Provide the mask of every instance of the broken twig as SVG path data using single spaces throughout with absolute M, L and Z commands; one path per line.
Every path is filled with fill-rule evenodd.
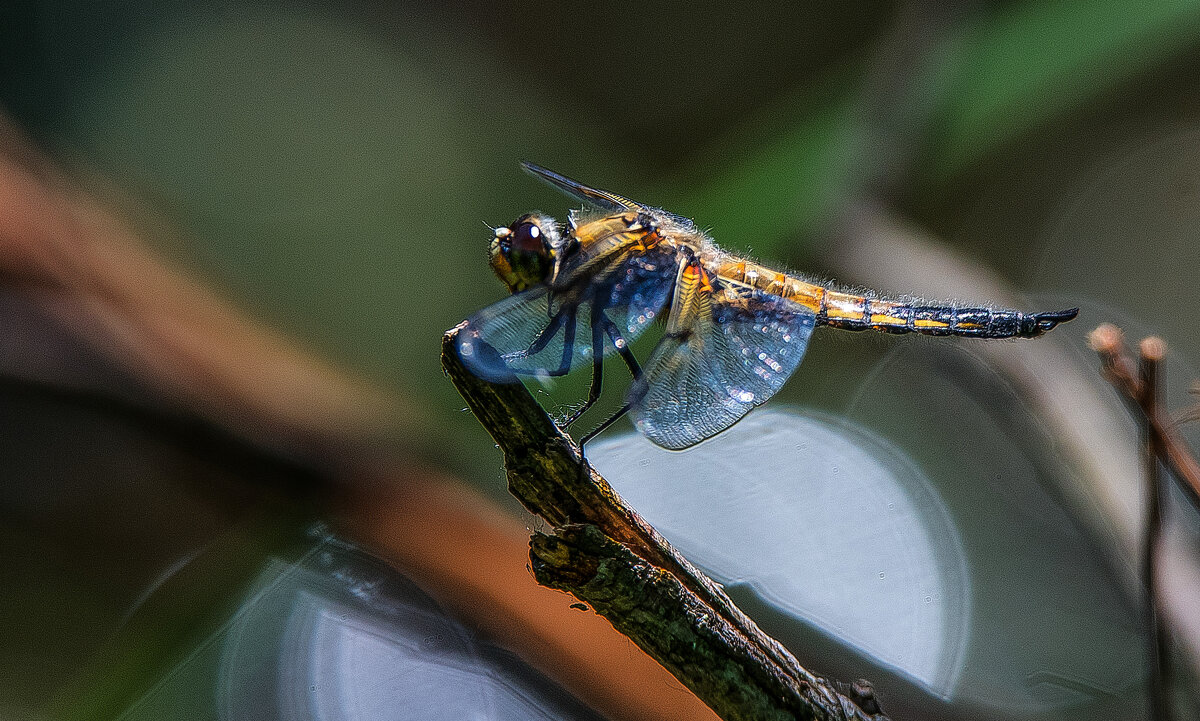
M 1150 432 L 1159 444 L 1160 459 L 1182 484 L 1196 503 L 1200 504 L 1200 465 L 1176 430 L 1176 425 L 1159 404 L 1148 404 L 1143 384 L 1136 367 L 1125 346 L 1122 331 L 1113 325 L 1103 324 L 1095 329 L 1089 336 L 1090 346 L 1099 354 L 1101 361 L 1101 374 L 1118 389 L 1124 398 L 1149 425 Z
M 1200 497 L 1200 467 L 1175 431 L 1161 400 L 1161 365 L 1166 353 L 1166 344 L 1157 337 L 1144 338 L 1138 345 L 1139 355 L 1136 367 L 1126 348 L 1121 330 L 1106 323 L 1093 331 L 1089 339 L 1092 347 L 1102 358 L 1101 374 L 1120 391 L 1139 419 L 1145 446 L 1146 480 L 1146 505 L 1142 554 L 1142 579 L 1148 639 L 1148 689 L 1149 718 L 1168 721 L 1173 718 L 1166 679 L 1170 673 L 1170 640 L 1167 624 L 1156 593 L 1156 581 L 1158 573 L 1157 553 L 1162 535 L 1162 508 L 1165 492 L 1161 469 L 1165 464 L 1195 497 Z

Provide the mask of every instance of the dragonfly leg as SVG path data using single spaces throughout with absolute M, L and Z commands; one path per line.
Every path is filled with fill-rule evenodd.
M 624 359 L 633 376 L 634 382 L 630 397 L 617 411 L 592 430 L 583 436 L 578 443 L 581 458 L 580 473 L 583 474 L 590 467 L 583 450 L 586 444 L 626 415 L 630 410 L 633 404 L 638 401 L 645 392 L 640 367 L 628 346 L 620 335 L 619 331 L 605 316 L 606 330 L 610 338 Z
M 635 388 L 639 386 L 642 375 L 640 367 L 634 355 L 611 320 L 604 316 L 603 321 L 606 333 L 622 357 L 629 369 L 633 378 Z M 631 407 L 632 401 L 629 401 L 594 429 L 582 437 L 579 443 L 581 454 L 584 446 L 590 441 L 628 413 Z
M 564 317 L 565 328 L 563 342 L 563 352 L 559 367 L 547 374 L 554 376 L 566 375 L 571 367 L 577 324 L 576 309 L 572 307 L 558 316 Z
M 511 354 L 508 358 L 527 358 L 542 351 L 557 334 L 560 328 L 565 327 L 563 345 L 563 354 L 558 368 L 546 371 L 528 371 L 512 369 L 517 375 L 536 375 L 563 376 L 569 372 L 571 365 L 575 335 L 577 326 L 575 308 L 571 307 L 563 310 L 551 318 L 547 325 L 524 351 Z
M 593 366 L 591 382 L 587 399 L 582 406 L 572 413 L 562 425 L 566 428 L 577 420 L 599 399 L 602 390 L 603 372 L 604 338 L 606 325 L 612 325 L 605 315 L 599 303 L 593 305 L 591 322 Z
M 602 356 L 604 339 L 602 333 L 607 336 L 626 364 L 635 383 L 642 375 L 638 362 L 616 326 L 601 310 L 592 320 L 593 346 L 594 359 L 592 383 L 587 400 L 563 425 L 569 425 L 576 420 L 600 398 L 602 383 Z M 626 411 L 622 411 L 604 423 L 604 428 L 622 416 Z M 595 431 L 588 436 L 594 435 Z
M 626 364 L 635 382 L 641 377 L 641 370 L 639 365 L 628 344 L 621 335 L 619 330 L 607 316 L 603 316 L 603 321 L 606 333 Z
M 622 417 L 629 411 L 630 405 L 627 403 L 612 416 L 611 416 L 594 429 L 582 437 L 578 443 L 580 453 L 578 470 L 580 480 L 583 481 L 588 476 L 591 466 L 584 452 L 584 446 L 596 436 Z
M 590 441 L 617 421 L 621 419 L 630 409 L 630 404 L 626 403 L 621 408 L 595 428 L 582 437 L 578 444 L 582 453 L 583 447 Z
M 514 354 L 522 358 L 534 355 L 544 349 L 549 342 L 556 334 L 566 321 L 568 316 L 573 314 L 573 308 L 567 308 L 552 316 L 544 329 L 539 333 L 525 350 Z
M 626 401 L 616 412 L 580 439 L 579 446 L 582 452 L 584 445 L 601 433 L 628 413 L 634 405 L 640 403 L 648 389 L 647 385 L 644 381 L 640 370 L 635 359 L 630 352 L 626 361 L 635 378 Z M 619 349 L 622 344 L 618 344 Z

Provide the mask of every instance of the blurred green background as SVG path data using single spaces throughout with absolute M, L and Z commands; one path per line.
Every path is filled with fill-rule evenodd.
M 504 292 L 485 265 L 488 230 L 536 207 L 561 217 L 570 204 L 518 172 L 524 158 L 696 219 L 727 248 L 852 284 L 824 255 L 837 249 L 827 230 L 850 199 L 877 192 L 897 210 L 1029 291 L 1091 295 L 1155 325 L 1180 301 L 1155 302 L 1183 290 L 1174 258 L 1158 277 L 1133 274 L 1125 288 L 1108 281 L 1087 289 L 1057 281 L 1103 244 L 1133 245 L 1131 237 L 1093 238 L 1082 248 L 1052 237 L 1054 225 L 1113 159 L 1185 134 L 1196 107 L 1200 2 L 1070 2 L 642 5 L 473 3 L 452 6 L 380 3 L 10 3 L 3 9 L 1 99 L 21 123 L 60 156 L 111 180 L 185 232 L 165 252 L 185 262 L 247 308 L 349 368 L 417 401 L 433 444 L 472 475 L 495 462 L 449 384 L 440 381 L 436 350 L 440 333 Z M 820 365 L 841 367 L 854 353 L 822 353 L 819 341 L 806 363 L 811 378 L 832 378 Z M 1196 184 L 1186 167 L 1172 189 L 1180 211 L 1195 219 Z M 836 392 L 791 387 L 794 398 L 833 403 Z M 1180 326 L 1170 339 L 1199 352 L 1191 333 Z M 875 340 L 854 341 L 870 358 L 887 349 Z M 1170 243 L 1162 234 L 1144 233 L 1135 244 Z
M 838 261 L 847 216 L 864 202 L 879 203 L 1038 303 L 1026 311 L 1085 305 L 1074 340 L 1103 319 L 1165 335 L 1174 352 L 1173 405 L 1189 402 L 1182 392 L 1200 355 L 1195 315 L 1200 248 L 1200 2 L 1096 0 L 986 2 L 646 3 L 467 2 L 455 5 L 369 2 L 9 2 L 0 7 L 0 104 L 47 149 L 82 175 L 106 179 L 179 234 L 146 233 L 172 261 L 186 266 L 250 312 L 328 358 L 411 402 L 428 457 L 510 507 L 498 454 L 439 369 L 440 334 L 505 292 L 486 265 L 489 230 L 536 208 L 562 218 L 571 203 L 519 172 L 518 161 L 530 160 L 594 185 L 694 218 L 727 249 L 852 285 L 866 281 Z M 845 407 L 896 340 L 818 333 L 801 371 L 780 398 L 837 412 Z M 586 380 L 571 379 L 547 400 L 552 405 L 577 400 Z M 920 292 L 904 285 L 878 291 Z

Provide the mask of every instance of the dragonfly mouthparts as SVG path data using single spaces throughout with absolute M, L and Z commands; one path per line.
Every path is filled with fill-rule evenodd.
M 1076 318 L 1079 312 L 1079 308 L 1072 308 L 1064 310 L 1052 312 L 1045 312 L 1033 314 L 1039 330 L 1043 332 L 1051 329 L 1060 324 Z

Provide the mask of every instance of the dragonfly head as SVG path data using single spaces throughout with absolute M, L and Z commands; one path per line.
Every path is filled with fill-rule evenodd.
M 496 229 L 490 248 L 490 263 L 497 276 L 515 293 L 547 281 L 554 267 L 554 260 L 561 244 L 560 234 L 556 222 L 547 216 L 535 214 L 526 214 L 509 226 Z

